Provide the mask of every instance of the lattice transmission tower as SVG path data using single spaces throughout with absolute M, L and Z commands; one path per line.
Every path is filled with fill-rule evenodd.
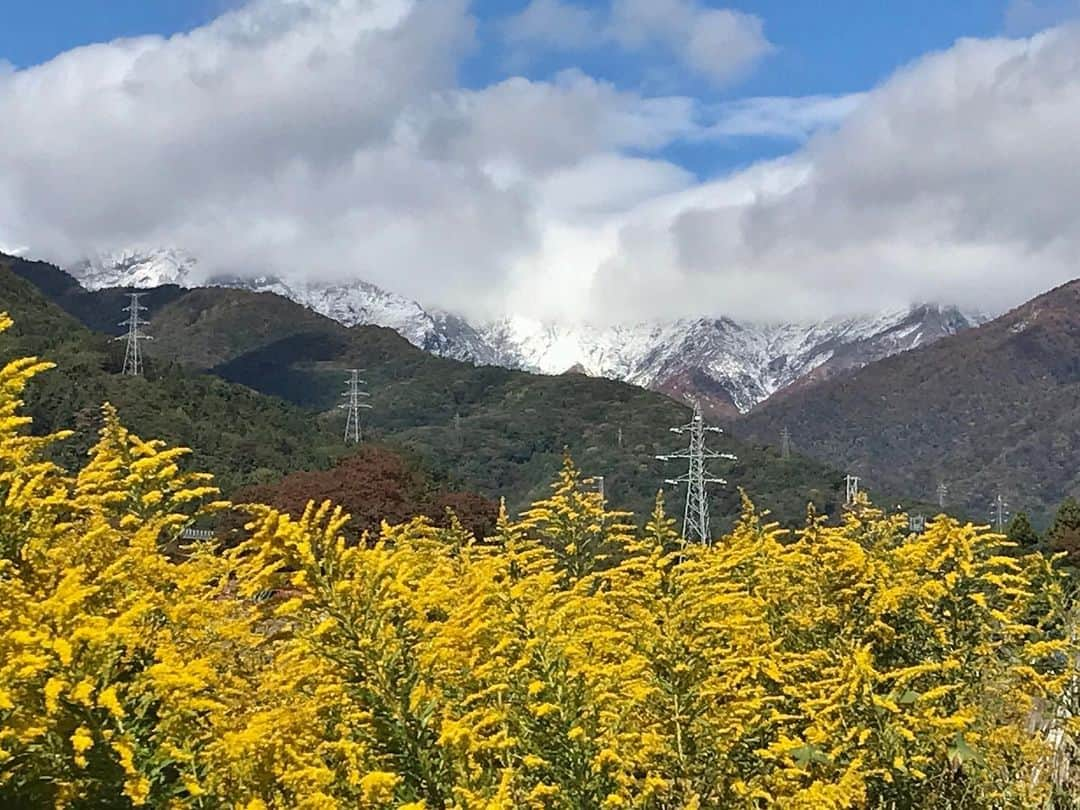
M 943 481 L 937 485 L 937 495 L 939 508 L 944 509 L 948 493 L 948 488 L 945 482 Z
M 351 369 L 349 378 L 347 380 L 347 390 L 343 395 L 345 402 L 339 407 L 348 411 L 344 437 L 345 442 L 357 444 L 362 441 L 362 431 L 360 419 L 360 409 L 369 409 L 373 406 L 363 401 L 370 395 L 360 387 L 367 382 L 359 377 L 362 369 Z
M 1003 533 L 1009 520 L 1010 516 L 1008 504 L 1003 495 L 999 493 L 995 497 L 991 504 L 990 511 L 990 517 L 998 533 Z
M 781 432 L 781 459 L 788 460 L 791 456 L 791 437 L 789 428 L 785 425 Z
M 139 328 L 149 324 L 139 314 L 147 309 L 138 302 L 142 293 L 130 293 L 130 304 L 122 310 L 129 313 L 127 319 L 118 325 L 127 326 L 127 333 L 113 339 L 126 341 L 125 355 L 122 371 L 122 375 L 139 376 L 143 371 L 143 364 L 141 348 L 141 341 L 153 339 Z
M 689 424 L 669 429 L 676 434 L 689 434 L 689 444 L 687 450 L 656 456 L 660 461 L 689 460 L 687 473 L 677 478 L 665 479 L 666 483 L 674 485 L 686 485 L 687 489 L 682 536 L 684 540 L 696 541 L 709 546 L 712 541 L 709 525 L 709 506 L 707 484 L 725 485 L 727 481 L 711 474 L 706 467 L 706 461 L 714 459 L 736 460 L 736 456 L 729 453 L 720 453 L 708 449 L 705 440 L 707 433 L 723 433 L 720 428 L 708 426 L 704 422 L 700 404 L 695 401 L 692 418 Z
M 845 476 L 845 504 L 852 507 L 858 499 L 859 491 L 859 477 L 849 474 Z

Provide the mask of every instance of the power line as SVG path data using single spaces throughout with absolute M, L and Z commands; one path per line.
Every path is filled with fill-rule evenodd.
M 370 396 L 367 392 L 362 390 L 361 385 L 367 384 L 359 375 L 362 369 L 350 369 L 350 376 L 347 381 L 348 388 L 343 395 L 346 401 L 339 407 L 348 411 L 344 437 L 345 442 L 360 443 L 362 439 L 362 433 L 360 419 L 360 409 L 369 409 L 373 406 L 361 400 Z
M 128 318 L 119 324 L 128 328 L 127 334 L 113 339 L 118 341 L 122 340 L 126 341 L 125 355 L 122 371 L 122 375 L 139 376 L 143 371 L 143 363 L 140 342 L 144 340 L 151 340 L 151 336 L 141 333 L 140 327 L 148 325 L 147 321 L 141 319 L 140 312 L 145 311 L 146 307 L 140 304 L 139 300 L 142 293 L 134 293 L 130 294 L 130 304 L 122 311 L 129 312 Z
M 689 460 L 687 473 L 677 478 L 665 479 L 666 483 L 676 485 L 687 484 L 687 489 L 682 536 L 684 540 L 696 541 L 710 546 L 712 541 L 709 525 L 709 509 L 707 485 L 711 483 L 724 485 L 728 482 L 712 475 L 706 468 L 705 464 L 708 459 L 736 460 L 736 456 L 729 453 L 720 453 L 707 449 L 705 442 L 706 433 L 722 433 L 720 428 L 707 426 L 704 422 L 700 404 L 695 400 L 692 418 L 689 424 L 669 429 L 676 434 L 689 433 L 689 444 L 687 450 L 656 456 L 660 461 Z

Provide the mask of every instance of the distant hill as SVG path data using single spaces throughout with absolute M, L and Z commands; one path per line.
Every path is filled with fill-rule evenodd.
M 348 368 L 365 367 L 373 409 L 365 414 L 367 435 L 419 457 L 435 474 L 488 497 L 506 496 L 513 509 L 544 495 L 566 448 L 587 474 L 605 476 L 605 489 L 614 504 L 643 511 L 665 476 L 677 472 L 654 459 L 654 455 L 677 448 L 682 440 L 667 429 L 688 420 L 688 409 L 667 397 L 623 383 L 577 375 L 544 376 L 453 361 L 422 352 L 388 328 L 361 326 L 348 328 L 277 295 L 222 288 L 198 289 L 174 295 L 174 287 L 149 291 L 152 342 L 147 348 L 153 368 L 164 368 L 172 359 L 211 372 L 221 379 L 270 396 L 269 402 L 302 407 L 324 443 L 328 430 L 343 427 L 337 410 Z M 737 484 L 786 522 L 800 520 L 810 499 L 828 513 L 835 510 L 842 495 L 842 476 L 822 465 L 800 456 L 783 462 L 772 447 L 746 444 L 725 436 L 716 445 L 739 456 L 739 462 L 719 470 L 733 485 L 715 495 L 718 525 L 738 514 Z M 106 305 L 116 308 L 109 317 L 118 322 L 123 299 L 115 289 L 91 293 L 62 287 L 53 275 L 52 287 L 63 291 L 57 302 L 71 313 L 102 320 Z M 46 275 L 40 266 L 9 259 L 12 269 L 36 280 Z M 293 470 L 320 463 L 299 454 Z
M 940 340 L 929 346 L 884 359 L 853 373 L 766 402 L 737 423 L 738 433 L 758 442 L 776 436 L 786 425 L 798 450 L 863 476 L 870 489 L 883 487 L 932 500 L 939 480 L 948 485 L 948 505 L 985 520 L 991 499 L 1000 490 L 1016 511 L 1022 509 L 1038 515 L 1043 524 L 1063 496 L 1080 494 L 1080 280 L 1051 291 L 982 326 Z

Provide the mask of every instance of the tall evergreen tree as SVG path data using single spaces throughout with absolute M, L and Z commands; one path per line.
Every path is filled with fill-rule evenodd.
M 1052 552 L 1066 552 L 1069 556 L 1069 561 L 1075 564 L 1080 560 L 1080 504 L 1075 497 L 1069 497 L 1060 505 L 1053 522 L 1047 534 L 1047 544 Z
M 1026 512 L 1020 510 L 1009 524 L 1006 531 L 1007 536 L 1010 541 L 1017 544 L 1017 552 L 1023 554 L 1035 551 L 1041 546 L 1041 538 L 1033 527 Z

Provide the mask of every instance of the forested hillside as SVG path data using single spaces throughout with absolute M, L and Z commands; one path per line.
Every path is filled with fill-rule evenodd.
M 27 408 L 40 432 L 73 427 L 79 432 L 58 449 L 69 463 L 83 456 L 91 443 L 103 401 L 114 403 L 127 425 L 141 435 L 164 437 L 168 442 L 194 448 L 197 464 L 216 473 L 224 489 L 274 480 L 294 469 L 324 467 L 344 452 L 334 424 L 317 420 L 300 408 L 213 376 L 196 373 L 174 363 L 155 363 L 146 378 L 120 377 L 124 345 L 88 329 L 45 299 L 37 289 L 5 268 L 0 268 L 0 310 L 9 312 L 16 324 L 0 338 L 0 350 L 6 358 L 26 354 L 49 357 L 58 367 L 36 378 L 27 393 Z

